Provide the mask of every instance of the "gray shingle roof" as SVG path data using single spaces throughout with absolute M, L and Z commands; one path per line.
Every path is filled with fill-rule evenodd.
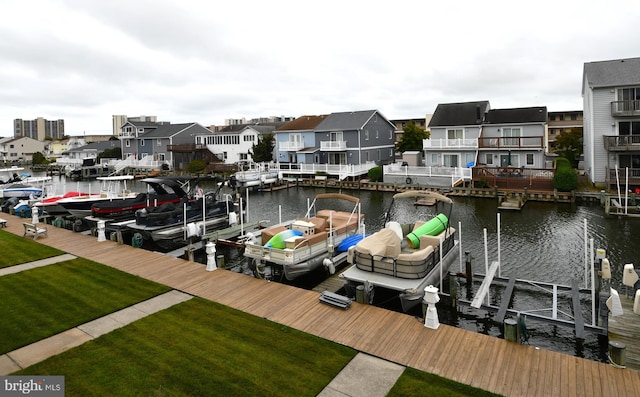
M 172 136 L 178 133 L 183 130 L 191 127 L 197 125 L 196 123 L 183 123 L 181 124 L 170 124 L 160 125 L 155 129 L 145 133 L 141 138 L 167 138 Z
M 76 148 L 70 149 L 66 151 L 67 153 L 74 152 L 81 152 L 89 150 L 95 150 L 101 152 L 105 150 L 114 148 L 122 146 L 119 140 L 109 140 L 107 141 L 102 141 L 90 143 L 86 145 Z
M 606 87 L 624 85 L 640 85 L 640 58 L 629 58 L 623 59 L 584 63 L 583 79 L 587 80 L 590 87 Z
M 491 110 L 487 113 L 485 123 L 488 124 L 523 123 L 529 123 L 533 122 L 538 123 L 546 123 L 547 119 L 547 107 L 541 107 L 513 108 L 507 109 L 497 109 Z
M 486 112 L 488 112 L 490 108 L 489 101 L 478 101 L 474 102 L 455 103 L 443 104 L 439 104 L 436 109 L 429 123 L 429 127 L 448 126 L 478 125 L 482 123 Z
M 374 110 L 368 110 L 366 111 L 342 112 L 332 113 L 323 120 L 315 129 L 315 131 L 329 131 L 352 130 L 358 130 L 364 127 L 365 123 L 378 111 Z

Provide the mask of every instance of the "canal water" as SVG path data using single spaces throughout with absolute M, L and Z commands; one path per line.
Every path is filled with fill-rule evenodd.
M 640 232 L 640 220 L 607 217 L 599 204 L 585 205 L 545 203 L 529 201 L 521 211 L 498 211 L 496 199 L 451 197 L 454 202 L 451 214 L 452 226 L 459 228 L 462 250 L 471 253 L 474 273 L 485 273 L 485 230 L 487 243 L 486 248 L 489 263 L 498 259 L 498 213 L 500 218 L 501 276 L 566 285 L 571 285 L 572 280 L 577 280 L 579 286 L 584 287 L 585 267 L 585 223 L 588 240 L 593 239 L 593 247 L 605 250 L 612 267 L 612 286 L 622 293 L 626 290 L 621 285 L 623 264 L 639 262 L 640 246 L 636 239 Z M 313 199 L 316 194 L 326 192 L 323 188 L 294 187 L 273 192 L 253 192 L 241 195 L 247 202 L 250 221 L 266 220 L 270 224 L 304 215 L 308 201 Z M 607 343 L 587 330 L 585 340 L 576 340 L 572 329 L 528 319 L 526 325 L 530 335 L 528 344 L 606 363 Z M 460 305 L 456 308 L 441 304 L 439 310 L 441 322 L 476 332 L 502 337 L 502 327 L 493 321 L 494 314 Z M 360 198 L 367 233 L 372 233 L 383 227 L 385 213 L 391 201 L 393 193 L 345 190 L 341 192 Z M 523 308 L 551 307 L 549 295 L 534 290 L 515 294 L 514 307 Z M 591 301 L 582 299 L 583 315 L 587 324 L 591 324 Z M 459 298 L 471 300 L 466 291 L 463 279 L 457 280 Z M 134 181 L 131 191 L 144 191 L 146 184 Z M 302 287 L 310 287 L 312 283 L 321 281 L 304 279 Z M 409 216 L 416 216 L 417 207 L 406 208 Z M 499 302 L 499 290 L 492 293 L 492 302 Z M 64 177 L 54 177 L 56 184 L 63 187 Z M 76 190 L 78 185 L 70 182 L 65 189 Z M 448 214 L 448 207 L 430 208 Z M 458 271 L 460 266 L 457 260 L 449 270 Z M 570 308 L 570 296 L 560 303 Z M 91 188 L 95 191 L 100 185 L 91 181 Z M 88 185 L 80 183 L 80 189 Z

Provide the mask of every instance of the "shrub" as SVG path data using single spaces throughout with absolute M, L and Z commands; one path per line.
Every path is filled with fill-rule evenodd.
M 383 180 L 383 170 L 381 166 L 376 166 L 378 167 L 371 168 L 368 172 L 368 177 L 370 181 L 375 182 L 382 182 Z
M 187 172 L 192 173 L 199 173 L 203 171 L 205 169 L 206 165 L 204 161 L 202 160 L 193 160 L 187 165 L 186 170 Z
M 559 191 L 569 192 L 576 189 L 578 185 L 578 177 L 575 171 L 571 168 L 559 167 L 561 168 L 557 168 L 553 180 L 554 187 Z

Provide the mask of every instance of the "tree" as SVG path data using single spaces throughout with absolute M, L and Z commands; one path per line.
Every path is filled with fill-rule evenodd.
M 43 164 L 48 164 L 48 162 L 44 155 L 40 152 L 34 152 L 32 156 L 32 164 L 36 165 Z
M 577 168 L 579 159 L 583 152 L 582 133 L 580 129 L 573 128 L 569 131 L 563 132 L 555 139 L 555 152 L 559 155 L 569 160 L 573 168 Z
M 274 136 L 271 134 L 267 134 L 258 139 L 258 143 L 253 145 L 251 150 L 249 152 L 254 162 L 268 162 L 273 160 L 273 152 L 275 144 L 274 140 Z
M 417 126 L 416 126 L 414 122 L 408 122 L 406 126 L 403 129 L 403 134 L 401 139 L 397 145 L 397 150 L 402 153 L 406 151 L 422 151 L 423 147 L 423 140 L 429 138 L 430 134 L 426 131 Z

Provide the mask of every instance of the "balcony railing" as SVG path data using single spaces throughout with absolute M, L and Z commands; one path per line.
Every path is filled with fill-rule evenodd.
M 321 141 L 321 144 L 320 149 L 323 151 L 342 151 L 347 149 L 347 145 L 346 141 Z
M 607 168 L 607 182 L 609 186 L 617 185 L 619 182 L 621 186 L 626 185 L 628 177 L 628 184 L 631 185 L 636 186 L 640 185 L 640 169 L 636 168 L 619 168 L 616 173 L 616 168 Z M 623 190 L 624 193 L 624 187 Z
M 280 151 L 297 151 L 302 149 L 303 148 L 303 144 L 302 142 L 294 141 L 284 141 L 286 142 L 281 142 L 279 143 L 279 147 Z
M 168 151 L 177 152 L 192 152 L 198 150 L 206 150 L 208 146 L 201 144 L 178 144 L 174 145 L 168 145 L 167 148 Z
M 478 138 L 478 148 L 488 148 L 499 149 L 506 148 L 511 149 L 524 148 L 528 149 L 535 148 L 543 148 L 544 136 L 534 136 L 532 137 L 482 137 Z
M 617 101 L 611 102 L 611 113 L 613 117 L 619 117 L 640 116 L 640 100 L 625 100 L 621 101 Z
M 459 148 L 465 148 L 476 149 L 478 146 L 478 139 L 424 139 L 423 142 L 423 149 L 428 150 L 428 149 Z
M 609 151 L 640 151 L 640 135 L 625 135 L 621 136 L 604 136 L 605 149 Z

